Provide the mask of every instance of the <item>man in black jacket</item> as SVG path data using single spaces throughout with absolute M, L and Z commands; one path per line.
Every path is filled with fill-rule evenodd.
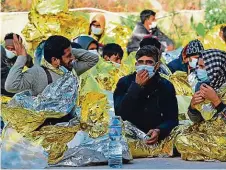
M 147 140 L 147 144 L 154 144 L 168 136 L 171 131 L 174 127 L 178 125 L 178 108 L 175 90 L 172 84 L 167 80 L 163 78 L 158 74 L 160 51 L 156 47 L 148 45 L 143 47 L 139 49 L 136 55 L 136 72 L 120 79 L 117 85 L 116 89 L 114 93 L 114 103 L 115 111 L 116 115 L 120 115 L 123 120 L 128 120 L 140 129 L 146 133 L 151 137 Z

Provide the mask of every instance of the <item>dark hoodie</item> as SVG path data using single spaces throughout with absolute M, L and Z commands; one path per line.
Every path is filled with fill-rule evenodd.
M 6 96 L 11 97 L 15 94 L 7 92 L 4 87 L 5 86 L 5 82 L 7 77 L 10 70 L 11 65 L 12 61 L 11 63 L 10 59 L 7 58 L 6 55 L 5 49 L 1 46 L 1 95 L 2 95 Z
M 97 48 L 99 46 L 97 41 L 91 37 L 89 36 L 80 36 L 76 38 L 72 41 L 79 44 L 82 48 L 83 49 L 88 50 L 89 47 L 91 43 L 93 43 L 97 44 Z
M 145 36 L 150 35 L 149 31 L 147 30 L 141 22 L 138 22 L 135 28 L 134 29 L 132 36 L 127 46 L 127 50 L 128 54 L 134 51 L 137 51 L 140 45 L 140 43 Z

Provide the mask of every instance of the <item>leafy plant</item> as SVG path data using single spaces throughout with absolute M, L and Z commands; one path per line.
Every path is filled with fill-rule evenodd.
M 198 23 L 197 26 L 194 22 L 194 19 L 192 15 L 190 22 L 191 20 L 191 25 L 192 29 L 196 32 L 198 36 L 204 37 L 206 33 L 206 29 L 203 23 Z
M 205 13 L 205 19 L 206 21 L 205 26 L 207 29 L 211 29 L 214 26 L 219 24 L 223 24 L 226 23 L 226 1 L 224 0 L 207 0 L 205 6 L 206 4 Z
M 128 15 L 127 18 L 123 17 L 120 18 L 122 25 L 126 25 L 128 27 L 132 30 L 133 30 L 137 23 L 138 21 L 139 23 L 140 19 L 138 15 Z

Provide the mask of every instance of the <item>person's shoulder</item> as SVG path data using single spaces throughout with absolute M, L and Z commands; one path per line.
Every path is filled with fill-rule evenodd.
M 134 71 L 134 73 L 127 75 L 119 79 L 118 84 L 128 84 L 126 85 L 131 84 L 132 81 L 135 81 L 136 74 Z
M 32 73 L 37 74 L 40 72 L 44 72 L 44 69 L 42 67 L 38 65 L 35 65 L 30 68 L 25 71 Z
M 164 91 L 165 92 L 172 93 L 170 92 L 175 93 L 175 89 L 172 83 L 168 80 L 162 77 L 160 77 L 159 82 L 159 86 L 160 90 Z

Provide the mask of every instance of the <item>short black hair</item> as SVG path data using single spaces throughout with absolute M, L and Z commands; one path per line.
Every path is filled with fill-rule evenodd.
M 54 36 L 50 36 L 45 42 L 44 49 L 44 57 L 47 62 L 51 63 L 51 58 L 53 57 L 57 57 L 55 58 L 61 59 L 64 54 L 64 50 L 70 47 L 71 46 L 71 42 L 66 38 L 62 36 L 58 35 L 52 35 Z
M 21 36 L 17 34 L 15 33 L 10 32 L 12 33 L 7 33 L 4 38 L 4 40 L 11 39 L 13 39 L 13 34 L 16 34 L 16 35 L 19 40 L 20 37 L 22 42 L 23 41 Z
M 154 46 L 160 50 L 161 50 L 161 44 L 157 39 L 152 37 L 147 37 L 149 38 L 144 38 L 140 43 L 140 48 L 141 48 L 147 45 L 151 45 Z
M 113 55 L 118 55 L 121 60 L 123 58 L 123 54 L 124 54 L 123 50 L 120 45 L 113 43 L 108 43 L 110 44 L 106 44 L 103 48 L 103 58 L 106 54 L 109 58 L 110 57 Z
M 226 42 L 226 25 L 222 26 L 221 25 L 220 31 L 224 32 L 223 33 L 223 37 L 225 42 Z
M 145 20 L 149 19 L 150 16 L 155 16 L 156 14 L 154 11 L 150 10 L 143 10 L 140 14 L 140 19 L 143 25 L 145 21 Z
M 150 45 L 147 45 L 143 47 L 138 50 L 136 54 L 136 60 L 137 60 L 142 57 L 145 56 L 151 57 L 157 62 L 159 61 L 160 55 L 160 50 L 154 46 Z

